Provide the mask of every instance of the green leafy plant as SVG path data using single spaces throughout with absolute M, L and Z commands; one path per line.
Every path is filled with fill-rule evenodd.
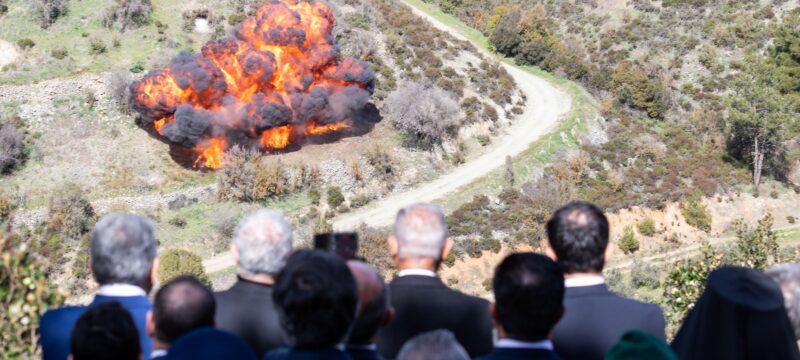
M 651 218 L 647 218 L 637 224 L 637 227 L 641 235 L 650 237 L 656 234 L 656 228 L 654 220 Z
M 199 281 L 207 286 L 211 286 L 211 282 L 206 274 L 202 264 L 202 259 L 197 255 L 189 251 L 182 249 L 170 249 L 159 256 L 159 261 L 158 280 L 162 284 L 176 277 L 183 275 L 190 275 L 196 277 Z
M 640 245 L 638 239 L 637 239 L 633 230 L 630 226 L 629 226 L 624 229 L 623 234 L 620 239 L 618 243 L 618 247 L 626 254 L 630 254 L 635 252 L 639 250 Z

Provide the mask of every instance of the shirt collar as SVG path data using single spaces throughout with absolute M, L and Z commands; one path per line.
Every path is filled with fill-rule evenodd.
M 111 284 L 99 286 L 98 295 L 106 296 L 111 297 L 124 297 L 147 296 L 145 290 L 140 287 L 134 285 L 126 284 Z
M 412 275 L 414 275 L 432 277 L 436 277 L 436 273 L 430 270 L 424 269 L 406 269 L 402 270 L 397 273 L 397 277 L 402 277 Z
M 497 348 L 524 349 L 538 349 L 553 350 L 554 348 L 552 342 L 549 340 L 544 340 L 533 342 L 529 342 L 516 340 L 512 339 L 505 338 L 498 340 L 495 346 Z
M 152 359 L 158 357 L 166 356 L 167 354 L 167 350 L 165 349 L 156 349 L 151 352 L 150 357 Z
M 361 350 L 369 350 L 374 351 L 378 350 L 376 344 L 372 343 L 373 344 L 348 344 L 347 347 L 348 349 Z
M 569 288 L 574 287 L 583 287 L 600 285 L 605 283 L 604 278 L 600 275 L 596 275 L 592 276 L 585 276 L 570 278 L 565 279 L 565 287 Z

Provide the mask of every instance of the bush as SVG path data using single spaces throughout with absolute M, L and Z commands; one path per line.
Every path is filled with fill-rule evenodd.
M 225 165 L 218 173 L 218 197 L 222 200 L 234 200 L 246 202 L 262 201 L 282 196 L 288 193 L 290 189 L 288 177 L 280 161 L 272 162 L 266 159 L 258 151 L 233 147 L 225 156 Z
M 56 59 L 60 60 L 66 58 L 68 55 L 68 51 L 64 48 L 59 48 L 55 49 L 51 49 L 51 56 Z
M 359 245 L 358 254 L 365 259 L 367 263 L 371 264 L 381 275 L 385 276 L 388 270 L 393 268 L 394 265 L 386 243 L 386 240 L 389 235 L 387 231 L 370 227 L 365 224 L 361 224 L 356 229 L 359 239 Z
M 106 8 L 102 18 L 102 22 L 104 26 L 110 28 L 116 24 L 120 26 L 121 31 L 125 31 L 128 27 L 133 28 L 137 28 L 145 25 L 149 22 L 149 18 L 152 11 L 151 0 L 116 0 Z
M 350 199 L 350 207 L 355 209 L 356 208 L 362 207 L 366 205 L 373 200 L 372 196 L 368 194 L 359 194 Z
M 46 29 L 56 21 L 60 17 L 66 15 L 67 11 L 67 6 L 68 0 L 32 0 L 32 7 L 36 13 L 41 27 Z
M 16 125 L 12 123 L 8 120 L 0 119 L 0 174 L 6 173 L 23 163 L 25 156 L 23 151 L 25 135 L 18 129 Z
M 722 255 L 713 251 L 707 240 L 703 245 L 700 257 L 675 263 L 669 272 L 665 281 L 663 291 L 665 316 L 668 322 L 673 325 L 679 324 L 684 318 L 686 314 L 699 297 L 705 287 L 706 280 L 709 273 L 720 266 L 722 262 Z
M 631 283 L 634 288 L 640 288 L 657 289 L 660 285 L 660 278 L 659 280 L 660 271 L 655 266 L 643 263 L 637 258 L 635 258 L 632 265 L 630 274 L 631 278 Z
M 68 183 L 55 191 L 49 200 L 48 209 L 48 230 L 70 239 L 77 239 L 91 230 L 96 220 L 95 212 L 91 204 L 85 196 L 85 191 L 73 183 Z
M 202 259 L 197 255 L 189 251 L 181 249 L 170 249 L 159 256 L 159 262 L 158 279 L 161 285 L 176 277 L 183 275 L 190 275 L 195 277 L 202 283 L 207 286 L 211 287 L 211 282 L 206 274 L 202 264 Z
M 428 87 L 414 82 L 407 82 L 403 84 L 388 97 L 386 107 L 388 117 L 392 119 L 393 124 L 407 135 L 405 141 L 406 145 L 423 148 L 431 148 L 436 145 L 440 145 L 444 138 L 448 137 L 454 132 L 455 128 L 463 117 L 462 113 L 454 94 L 435 86 Z
M 710 232 L 711 228 L 712 218 L 710 213 L 705 205 L 701 201 L 700 197 L 695 195 L 690 197 L 687 202 L 681 210 L 681 212 L 685 219 L 687 224 L 703 231 Z
M 646 73 L 638 66 L 626 61 L 621 63 L 614 72 L 611 78 L 611 90 L 617 97 L 621 103 L 628 105 L 633 108 L 646 111 L 651 118 L 663 118 L 668 108 L 664 86 L 660 81 L 650 79 Z
M 631 254 L 639 250 L 640 245 L 634 233 L 633 229 L 628 225 L 624 230 L 623 234 L 619 241 L 618 245 L 620 249 L 626 254 Z
M 321 197 L 321 195 L 318 189 L 314 188 L 313 188 L 309 190 L 308 195 L 310 200 L 312 204 L 317 205 L 319 204 Z
M 89 53 L 92 54 L 97 55 L 105 53 L 107 50 L 107 46 L 105 42 L 101 39 L 96 37 L 92 37 L 90 40 L 90 48 Z
M 128 71 L 122 70 L 116 70 L 109 74 L 107 79 L 111 97 L 121 110 L 127 113 L 131 111 L 128 105 L 128 100 L 130 89 L 130 85 L 132 81 L 131 76 Z
M 656 233 L 656 228 L 654 220 L 651 218 L 646 218 L 637 225 L 638 230 L 641 235 L 650 237 L 655 235 Z
M 180 216 L 176 216 L 169 219 L 168 222 L 171 225 L 180 228 L 185 228 L 187 224 L 187 223 L 186 219 Z
M 787 217 L 787 222 L 790 224 L 795 224 L 796 222 L 796 217 L 790 215 L 788 216 Z
M 0 308 L 4 309 L 0 313 L 0 351 L 5 359 L 30 358 L 37 358 L 42 355 L 37 352 L 39 320 L 41 314 L 50 308 L 61 306 L 66 298 L 58 290 L 53 280 L 46 277 L 50 272 L 44 262 L 27 246 L 26 239 L 19 239 L 16 235 L 8 233 L 5 229 L 0 229 Z
M 2 224 L 9 216 L 15 207 L 15 202 L 7 194 L 0 190 L 0 224 Z
M 18 40 L 17 39 L 17 44 L 22 50 L 26 50 L 31 48 L 35 46 L 35 42 L 29 38 L 23 38 Z
M 345 200 L 344 196 L 341 191 L 340 187 L 333 186 L 328 188 L 327 195 L 327 201 L 331 208 L 336 208 L 340 206 Z

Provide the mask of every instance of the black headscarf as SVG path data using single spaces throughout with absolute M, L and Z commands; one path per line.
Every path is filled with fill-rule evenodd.
M 767 276 L 757 270 L 737 267 L 724 267 L 711 272 L 705 290 L 685 320 L 672 343 L 672 347 L 681 360 L 709 359 L 742 360 L 746 359 L 771 360 L 800 360 L 800 355 L 793 331 L 784 306 L 783 296 L 778 285 Z

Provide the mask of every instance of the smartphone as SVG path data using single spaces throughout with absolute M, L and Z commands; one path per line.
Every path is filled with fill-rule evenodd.
M 314 248 L 319 249 L 333 253 L 345 260 L 359 260 L 358 254 L 358 237 L 356 233 L 352 232 L 334 232 L 330 233 L 316 234 L 314 237 Z

